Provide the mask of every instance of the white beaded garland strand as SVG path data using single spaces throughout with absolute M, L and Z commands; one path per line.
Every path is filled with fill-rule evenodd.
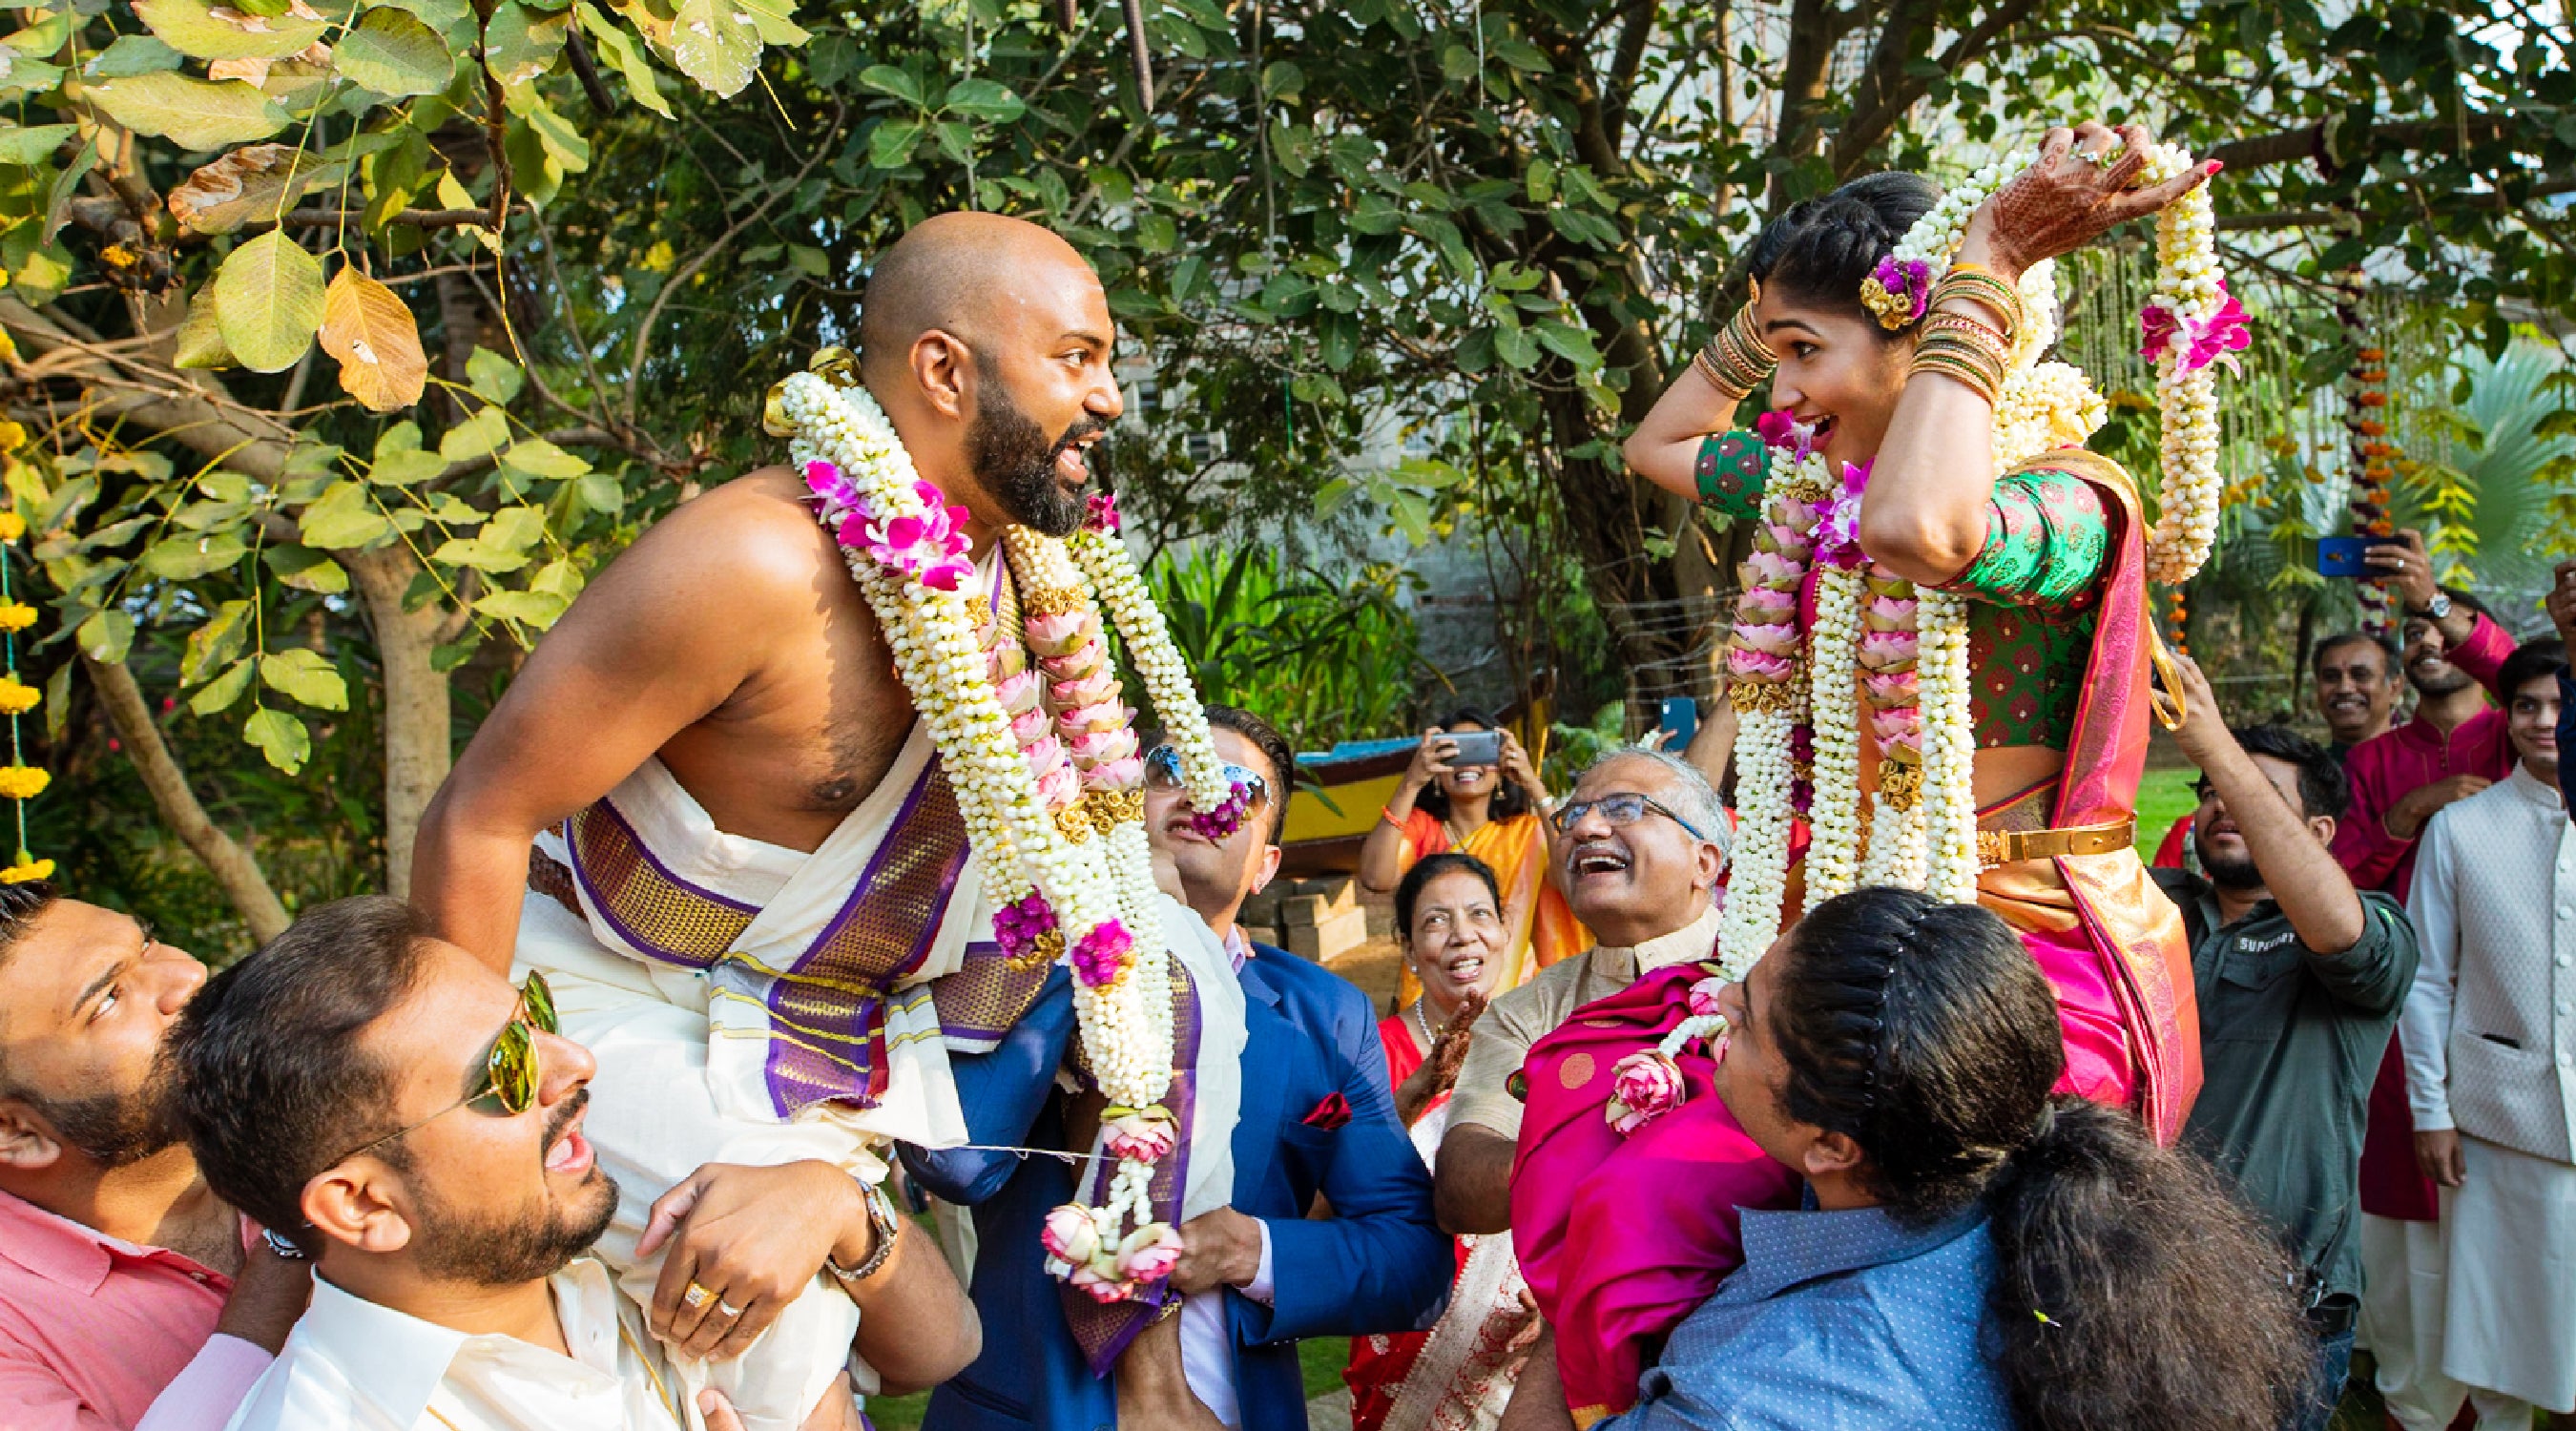
M 1857 662 L 1860 627 L 1861 570 L 1826 566 L 1817 573 L 1816 604 L 1809 669 L 1814 761 L 1809 821 L 1812 837 L 1805 860 L 1804 910 L 1811 912 L 1826 900 L 1854 888 L 1859 877 L 1860 823 Z

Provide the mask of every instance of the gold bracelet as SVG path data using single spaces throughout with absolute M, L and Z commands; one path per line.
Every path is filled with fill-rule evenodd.
M 1928 340 L 1937 335 L 1956 341 L 1966 342 L 1992 355 L 2009 369 L 2012 346 L 2008 335 L 1998 332 L 1990 325 L 1963 314 L 1945 311 L 1936 313 L 1923 325 L 1923 339 Z
M 1776 365 L 1776 355 L 1751 329 L 1751 306 L 1741 307 L 1693 360 L 1706 378 L 1722 392 L 1741 399 L 1759 385 Z
M 2009 359 L 1992 348 L 1953 336 L 1944 335 L 1918 345 L 1915 365 L 1920 366 L 1927 360 L 1950 365 L 1963 365 L 1976 371 L 1998 394 L 2010 369 Z
M 1991 405 L 2000 400 L 2001 378 L 1964 351 L 1918 351 L 1909 369 L 1909 374 L 1933 373 L 1948 377 L 1980 395 Z

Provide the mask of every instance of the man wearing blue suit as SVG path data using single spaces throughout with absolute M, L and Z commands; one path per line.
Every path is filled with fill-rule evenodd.
M 1234 1204 L 1189 1220 L 1171 1286 L 1183 1294 L 1181 1310 L 1139 1335 L 1105 1376 L 1096 1375 L 1068 1327 L 1061 1288 L 1045 1271 L 1039 1233 L 1047 1210 L 1074 1197 L 1073 1171 L 1060 1159 L 968 1149 L 902 1151 L 914 1179 L 945 1200 L 974 1207 L 978 1248 L 969 1291 L 985 1326 L 984 1355 L 932 1395 L 925 1431 L 1036 1427 L 1056 1431 L 1225 1426 L 1250 1431 L 1302 1431 L 1307 1425 L 1297 1339 L 1419 1329 L 1437 1320 L 1455 1269 L 1453 1244 L 1434 1224 L 1430 1182 L 1395 1115 L 1369 1001 L 1345 980 L 1282 950 L 1246 941 L 1234 920 L 1243 902 L 1275 873 L 1294 755 L 1273 727 L 1246 712 L 1210 707 L 1218 752 L 1263 792 L 1241 828 L 1221 842 L 1196 834 L 1168 751 L 1149 754 L 1145 815 L 1162 874 L 1233 951 L 1247 1003 L 1241 1110 L 1233 1136 Z M 1067 1148 L 1069 1123 L 1088 1125 L 1095 1115 L 1056 1090 L 1074 1024 L 1067 971 L 1056 969 L 1038 1003 L 992 1052 L 954 1060 L 973 1145 Z M 1321 1199 L 1330 1216 L 1309 1218 Z

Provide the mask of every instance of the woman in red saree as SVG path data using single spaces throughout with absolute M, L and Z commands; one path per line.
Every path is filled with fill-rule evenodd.
M 1910 297 L 1882 286 L 1900 239 L 1934 208 L 1940 191 L 1915 175 L 1875 174 L 1786 211 L 1757 238 L 1749 264 L 1757 296 L 1659 402 L 1625 448 L 1639 473 L 1744 521 L 1764 514 L 1766 490 L 1813 450 L 1846 472 L 1837 537 L 1873 570 L 1964 601 L 1976 832 L 1975 898 L 2014 928 L 2055 990 L 2067 1060 L 2058 1090 L 2137 1113 L 2162 1143 L 2176 1137 L 2200 1079 L 2189 955 L 2177 911 L 2152 887 L 2132 847 L 2135 795 L 2146 745 L 2151 651 L 2143 516 L 2135 484 L 2116 464 L 2073 445 L 2053 446 L 1998 472 L 1996 391 L 1973 364 L 1916 361 L 1933 330 L 1981 329 L 2001 372 L 2022 312 L 2014 294 L 2025 270 L 2173 201 L 2208 175 L 2196 167 L 2168 183 L 2132 190 L 2138 165 L 2099 157 L 2152 144 L 2142 129 L 2051 130 L 2039 160 L 1967 217 L 1951 272 L 1982 274 L 1986 296 L 1954 284 Z M 1782 1195 L 1720 1110 L 1700 1108 L 1653 1138 L 1604 1147 L 1597 1128 L 1628 1056 L 1657 1049 L 1692 1010 L 1687 986 L 1711 971 L 1666 970 L 1539 1043 L 1525 1068 L 1530 1100 L 1514 1176 L 1514 1219 L 1529 1280 L 1558 1337 L 1565 1396 L 1582 1424 L 1630 1404 L 1641 1359 L 1737 1262 L 1734 1213 Z M 1699 1194 L 1652 1216 L 1605 1218 L 1585 1203 L 1670 1180 L 1659 1165 L 1680 1155 L 1707 1164 Z M 1880 745 L 1879 707 L 1813 713 L 1862 727 L 1857 774 L 1867 795 L 1903 753 Z M 1706 1064 L 1675 1058 L 1662 1082 L 1689 1111 Z M 1765 435 L 1733 429 L 1741 401 L 1767 378 Z M 1667 1270 L 1659 1280 L 1608 1285 L 1642 1264 Z M 1802 594 L 1804 622 L 1815 628 L 1815 570 Z M 1729 900 L 1747 899 L 1744 850 Z M 1562 1320 L 1572 1309 L 1581 1325 L 1574 1345 Z M 2052 423 L 2053 441 L 2081 439 Z
M 1448 1096 L 1469 1039 L 1468 1029 L 1502 983 L 1505 924 L 1494 872 L 1473 856 L 1451 852 L 1430 855 L 1409 868 L 1394 894 L 1399 937 L 1423 994 L 1380 1024 L 1397 1111 L 1428 1166 L 1446 1128 Z M 1508 1233 L 1457 1238 L 1459 1268 L 1448 1311 L 1430 1331 L 1356 1337 L 1344 1376 L 1353 1394 L 1353 1431 L 1491 1431 L 1499 1419 L 1537 1326 Z

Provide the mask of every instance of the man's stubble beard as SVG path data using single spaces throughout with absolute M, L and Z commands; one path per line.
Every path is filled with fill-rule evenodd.
M 2453 694 L 2471 685 L 2474 679 L 2454 664 L 2446 666 L 2449 673 L 2447 677 L 2435 678 L 2437 683 L 2429 685 L 2410 668 L 2406 674 L 2407 683 L 2421 696 L 2437 698 Z
M 52 1127 L 62 1142 L 105 1170 L 124 1168 L 180 1143 L 181 1135 L 166 1098 L 156 1083 L 132 1094 L 104 1094 L 80 1099 L 54 1100 L 22 1090 L 13 1095 L 28 1103 Z
M 424 1183 L 414 1183 L 413 1192 L 419 1204 L 419 1226 L 412 1246 L 415 1264 L 423 1276 L 495 1288 L 545 1279 L 591 1248 L 614 1220 L 618 1199 L 617 1185 L 595 1162 L 591 1174 L 576 1191 L 575 1200 L 548 1201 L 542 1220 L 478 1217 L 475 1208 L 456 1206 Z M 549 1147 L 586 1099 L 586 1094 L 560 1113 L 542 1146 Z
M 2238 893 L 2263 888 L 2264 881 L 2255 863 L 2249 858 L 2238 860 L 2213 859 L 2205 840 L 2195 835 L 2193 845 L 2204 875 L 2217 887 Z
M 1007 387 L 996 378 L 988 380 L 979 394 L 977 412 L 967 432 L 968 463 L 976 481 L 1014 523 L 1055 538 L 1075 533 L 1087 516 L 1087 505 L 1079 494 L 1068 495 L 1055 477 L 1055 460 L 1067 447 L 1104 429 L 1106 425 L 1086 416 L 1054 441 L 1021 409 Z

